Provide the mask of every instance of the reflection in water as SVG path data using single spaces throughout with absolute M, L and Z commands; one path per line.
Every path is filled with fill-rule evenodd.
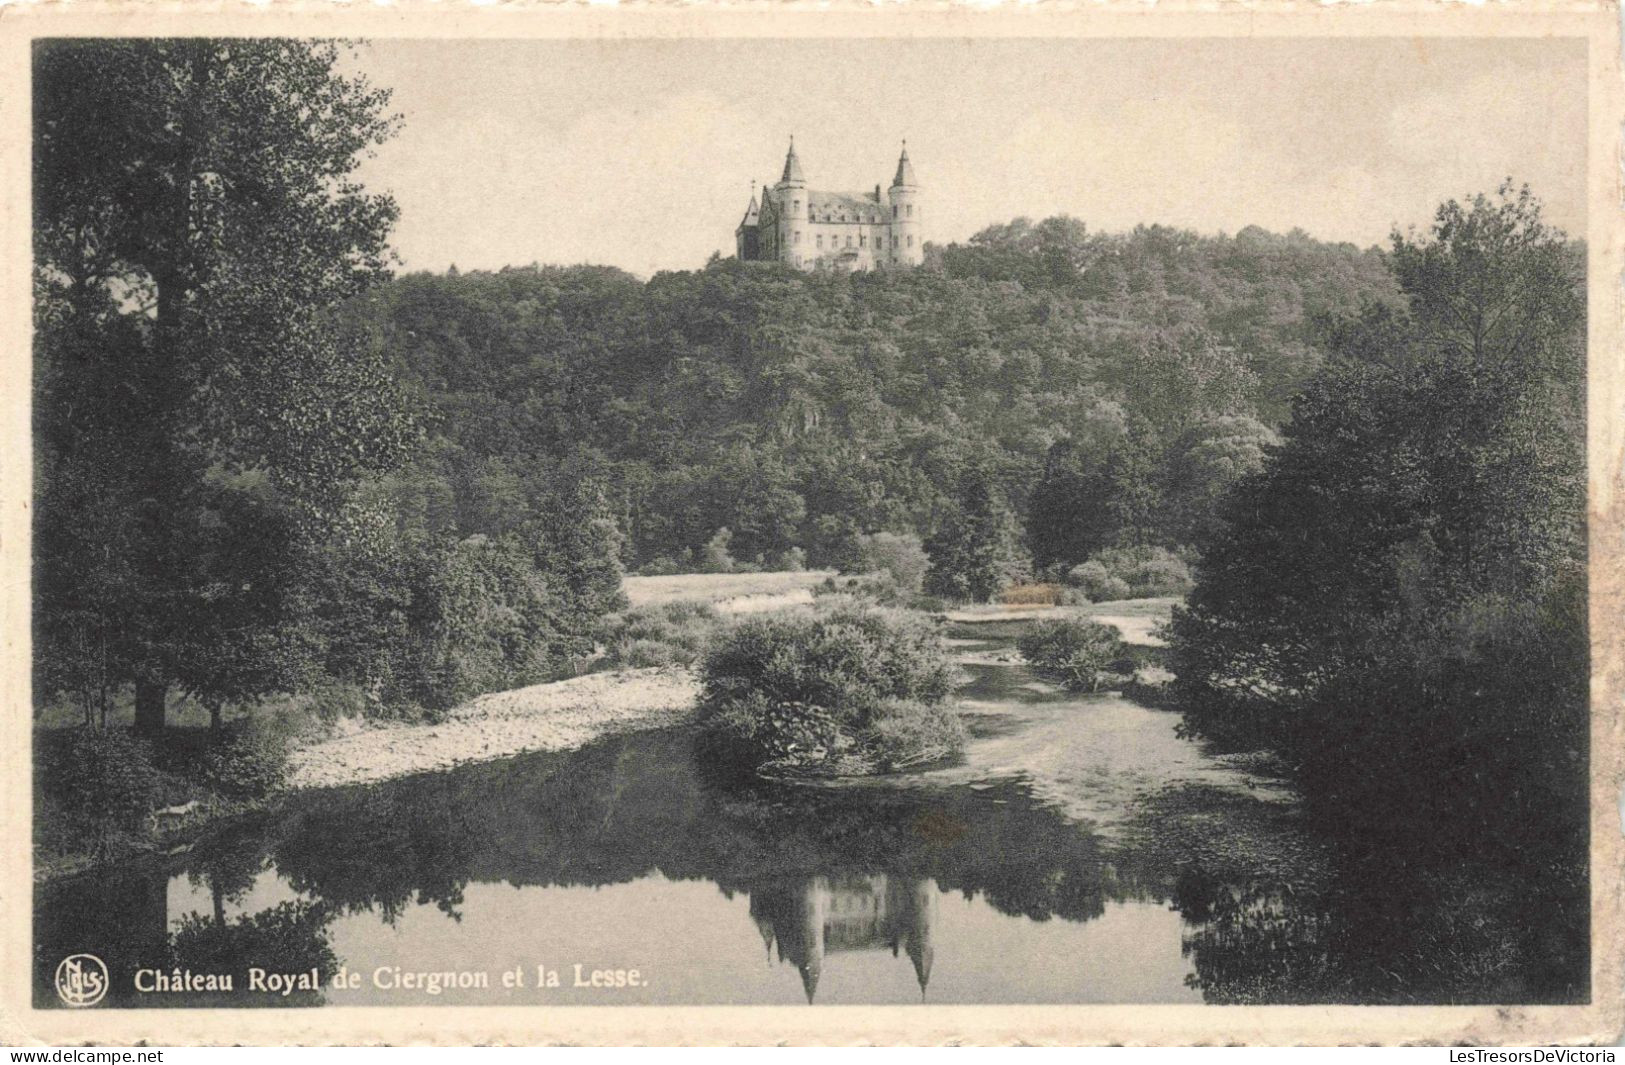
M 820 876 L 759 889 L 750 896 L 750 912 L 770 953 L 776 945 L 779 959 L 797 968 L 809 1004 L 814 1001 L 826 953 L 884 948 L 897 957 L 900 947 L 912 963 L 923 1001 L 929 982 L 933 957 L 932 928 L 937 912 L 937 886 L 933 881 L 876 875 L 829 878 Z
M 176 862 L 138 861 L 36 891 L 36 1005 L 57 1006 L 51 975 L 63 955 L 93 952 L 110 967 L 113 1006 L 192 1006 L 226 1001 L 216 994 L 140 995 L 132 987 L 137 969 L 318 971 L 324 982 L 337 970 L 552 967 L 565 975 L 557 992 L 457 991 L 426 1001 L 365 988 L 245 996 L 240 982 L 229 1004 L 768 1002 L 991 1002 L 1183 1001 L 1238 1002 L 1571 1001 L 1585 997 L 1585 882 L 1497 887 L 1468 871 L 1430 876 L 1395 859 L 1391 868 L 1349 863 L 1305 834 L 1291 805 L 1203 785 L 1166 789 L 1132 806 L 1119 829 L 1105 833 L 1045 802 L 1024 781 L 921 775 L 864 787 L 716 785 L 695 768 L 690 734 L 679 729 L 618 737 L 572 753 L 531 756 L 382 785 L 298 797 L 278 816 L 219 835 Z M 574 964 L 637 967 L 657 978 L 609 1000 L 570 981 Z

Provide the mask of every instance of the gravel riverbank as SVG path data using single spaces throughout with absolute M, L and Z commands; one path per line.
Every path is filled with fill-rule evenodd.
M 373 726 L 334 736 L 298 750 L 293 756 L 289 788 L 312 788 L 368 783 L 535 751 L 572 749 L 609 734 L 678 724 L 691 714 L 698 691 L 697 679 L 686 669 L 659 667 L 596 674 L 482 696 L 452 711 L 445 721 L 435 724 Z

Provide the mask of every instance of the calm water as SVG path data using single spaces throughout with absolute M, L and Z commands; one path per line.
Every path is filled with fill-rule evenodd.
M 1305 829 L 1292 794 L 1244 764 L 1214 756 L 1174 734 L 1174 717 L 1112 697 L 1071 697 L 1037 681 L 996 643 L 959 645 L 970 680 L 963 693 L 975 737 L 963 766 L 845 786 L 722 784 L 698 767 L 685 729 L 623 736 L 568 754 L 536 755 L 378 786 L 302 796 L 287 811 L 207 840 L 179 859 L 132 862 L 36 892 L 36 1003 L 53 1007 L 57 962 L 80 951 L 98 955 L 113 974 L 108 1006 L 385 1004 L 1002 1003 L 1535 1000 L 1574 997 L 1582 975 L 1521 970 L 1493 931 L 1498 906 L 1529 917 L 1527 899 L 1456 898 L 1447 884 L 1348 862 Z M 1464 903 L 1476 907 L 1460 972 L 1416 954 L 1428 935 L 1464 936 L 1450 921 Z M 137 992 L 175 969 L 233 976 L 233 992 Z M 250 990 L 247 970 L 319 974 L 321 989 L 284 995 Z M 626 987 L 576 986 L 580 973 L 623 971 Z M 401 973 L 463 973 L 435 993 Z

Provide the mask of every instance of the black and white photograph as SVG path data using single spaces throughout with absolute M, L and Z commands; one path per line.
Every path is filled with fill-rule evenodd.
M 836 1006 L 885 1007 L 894 1026 L 933 1007 L 1189 1006 L 1351 1007 L 1592 1007 L 1609 942 L 1599 939 L 1592 782 L 1618 755 L 1593 743 L 1599 629 L 1593 562 L 1619 538 L 1587 491 L 1619 456 L 1587 454 L 1598 368 L 1591 36 L 1584 33 L 1114 36 L 892 32 L 507 36 L 37 32 L 27 43 L 28 144 L 6 145 L 28 185 L 27 350 L 14 353 L 30 429 L 12 477 L 28 543 L 11 571 L 29 622 L 14 642 L 15 767 L 31 798 L 11 853 L 28 883 L 26 1007 L 61 1036 L 83 1020 L 163 1040 L 166 1010 L 281 1011 L 290 1034 L 337 1007 L 414 1011 L 509 1006 L 545 1025 L 558 1007 L 778 1007 L 810 1031 Z

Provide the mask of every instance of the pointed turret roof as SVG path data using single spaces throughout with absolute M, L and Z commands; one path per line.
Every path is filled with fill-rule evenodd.
M 805 179 L 795 150 L 794 141 L 792 136 L 781 179 L 781 183 L 791 182 L 804 183 Z
M 891 187 L 916 185 L 916 180 L 906 147 L 906 141 L 904 141 L 895 177 Z
M 760 211 L 753 184 L 752 193 L 744 216 L 740 224 L 744 227 L 756 226 L 759 220 Z
M 806 963 L 798 967 L 806 998 L 809 1005 L 814 1003 L 818 984 L 821 973 L 821 958 L 815 956 L 808 959 Z
M 771 965 L 776 937 L 775 930 L 771 920 L 762 916 L 756 916 L 755 921 L 765 946 L 767 959 Z

